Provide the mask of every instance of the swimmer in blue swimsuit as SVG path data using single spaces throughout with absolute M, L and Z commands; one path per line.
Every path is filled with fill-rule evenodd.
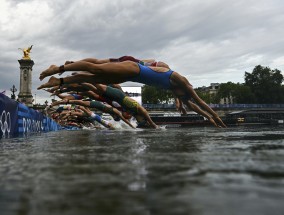
M 150 86 L 154 86 L 165 89 L 171 89 L 172 86 L 171 85 L 170 78 L 173 72 L 170 68 L 167 72 L 159 72 L 155 71 L 152 67 L 148 67 L 140 64 L 138 64 L 140 70 L 138 75 L 133 77 L 129 77 L 126 81 L 130 81 L 134 82 L 143 83 Z
M 199 114 L 207 118 L 211 123 L 217 127 L 226 127 L 226 126 L 216 112 L 209 107 L 197 94 L 191 85 L 185 77 L 176 72 L 164 67 L 146 67 L 136 62 L 128 61 L 113 63 L 96 64 L 84 61 L 77 61 L 70 64 L 58 66 L 52 65 L 40 74 L 40 80 L 42 80 L 46 77 L 56 74 L 61 74 L 67 71 L 86 71 L 90 74 L 79 74 L 58 79 L 52 76 L 47 83 L 42 85 L 37 89 L 48 88 L 60 85 L 74 83 L 81 83 L 86 82 L 94 84 L 105 84 L 120 83 L 131 80 L 144 84 L 148 84 L 152 86 L 156 86 L 171 90 L 178 98 L 182 98 L 183 103 Z M 190 99 L 194 100 L 196 104 L 192 103 Z

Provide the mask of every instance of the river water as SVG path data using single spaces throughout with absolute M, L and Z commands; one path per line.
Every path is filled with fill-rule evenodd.
M 244 127 L 240 126 L 223 129 L 218 129 L 213 127 L 173 128 L 154 130 L 87 130 L 50 132 L 27 137 L 8 139 L 0 139 L 0 215 L 43 215 L 48 214 L 57 215 L 90 215 L 110 214 L 126 215 L 130 214 L 137 215 L 198 214 L 229 215 L 239 214 L 244 215 L 261 214 L 277 215 L 284 214 L 284 126 L 271 127 L 259 126 Z

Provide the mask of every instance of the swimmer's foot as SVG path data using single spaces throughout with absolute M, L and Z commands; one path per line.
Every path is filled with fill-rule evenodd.
M 59 100 L 61 101 L 56 101 L 51 104 L 51 106 L 56 106 L 60 104 L 66 104 L 69 102 L 66 100 Z
M 50 91 L 48 92 L 52 92 L 50 96 L 58 96 L 61 92 L 58 90 L 54 90 L 53 93 L 51 89 L 47 89 Z
M 60 79 L 56 78 L 52 76 L 47 83 L 43 84 L 37 88 L 39 90 L 40 89 L 53 87 L 59 85 L 60 85 Z
M 39 79 L 42 81 L 45 77 L 50 76 L 55 74 L 60 73 L 59 69 L 60 68 L 55 65 L 51 65 L 50 67 L 42 72 L 41 73 Z
M 44 89 L 45 91 L 51 93 L 51 90 L 49 89 Z
M 59 90 L 60 88 L 60 86 L 57 86 L 53 87 L 49 89 L 51 93 L 52 93 Z
M 66 65 L 74 63 L 74 61 L 66 61 L 64 65 Z

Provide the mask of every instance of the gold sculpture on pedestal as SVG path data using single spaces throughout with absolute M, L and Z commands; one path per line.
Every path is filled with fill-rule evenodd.
M 31 45 L 31 46 L 27 48 L 22 48 L 24 49 L 20 48 L 19 49 L 23 51 L 23 55 L 22 59 L 27 60 L 31 60 L 30 56 L 31 50 L 33 45 Z

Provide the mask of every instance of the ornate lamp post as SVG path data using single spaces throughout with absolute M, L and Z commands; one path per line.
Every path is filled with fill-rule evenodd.
M 11 99 L 15 100 L 16 96 L 15 97 L 15 93 L 17 90 L 14 84 L 13 87 L 9 90 L 12 92 L 11 97 Z

